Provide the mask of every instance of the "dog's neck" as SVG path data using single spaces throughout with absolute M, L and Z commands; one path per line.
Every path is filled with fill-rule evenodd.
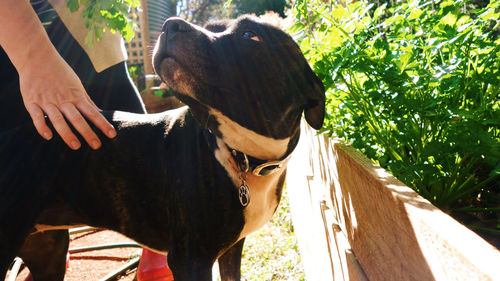
M 243 177 L 260 176 L 265 174 L 263 170 L 263 173 L 255 172 L 254 168 L 273 169 L 285 169 L 287 160 L 297 144 L 300 134 L 298 127 L 293 136 L 281 139 L 277 139 L 259 134 L 235 122 L 216 109 L 211 108 L 207 111 L 209 116 L 217 121 L 217 130 L 218 132 L 215 143 L 216 148 L 214 153 L 218 161 L 224 166 L 235 185 L 240 185 Z
M 239 193 L 240 202 L 244 208 L 245 224 L 239 236 L 238 240 L 257 230 L 270 220 L 280 200 L 284 174 L 286 170 L 286 166 L 290 158 L 290 154 L 295 146 L 289 145 L 286 146 L 291 147 L 290 152 L 285 154 L 283 159 L 279 160 L 282 165 L 272 173 L 267 175 L 262 176 L 256 175 L 250 171 L 246 172 L 242 172 L 237 160 L 232 152 L 225 142 L 220 138 L 212 135 L 216 143 L 214 153 L 217 160 L 224 168 L 231 179 L 235 187 L 235 192 Z M 246 204 L 242 202 L 241 190 L 244 185 L 247 190 L 247 194 L 244 200 Z
M 286 145 L 285 153 L 278 158 L 273 158 L 267 157 L 263 159 L 255 158 L 251 156 L 247 156 L 245 150 L 239 151 L 231 147 L 221 138 L 209 133 L 214 140 L 214 154 L 216 158 L 226 170 L 234 183 L 237 185 L 241 184 L 242 177 L 246 179 L 250 177 L 265 177 L 269 174 L 282 171 L 286 169 L 286 165 L 294 149 L 298 142 L 300 135 L 300 131 L 298 131 L 293 137 L 289 138 L 289 141 Z
M 240 125 L 229 118 L 216 109 L 209 109 L 209 115 L 217 120 L 218 126 L 218 130 L 222 136 L 222 141 L 230 147 L 247 155 L 262 160 L 276 160 L 281 158 L 286 154 L 289 149 L 290 137 L 282 139 L 276 139 L 259 134 Z

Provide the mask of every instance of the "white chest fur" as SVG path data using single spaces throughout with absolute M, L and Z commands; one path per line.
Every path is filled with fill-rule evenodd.
M 257 176 L 247 172 L 243 176 L 249 189 L 250 197 L 250 203 L 245 207 L 244 214 L 245 223 L 242 231 L 239 236 L 238 240 L 257 230 L 270 220 L 279 202 L 277 194 L 277 189 L 282 187 L 278 186 L 280 182 L 280 178 L 286 170 L 287 159 L 280 170 L 270 175 L 264 176 Z M 217 144 L 219 148 L 214 152 L 217 159 L 227 171 L 235 186 L 235 193 L 237 189 L 241 184 L 241 179 L 237 170 L 233 158 L 230 153 L 225 144 L 220 138 L 217 138 Z
M 230 119 L 217 110 L 212 108 L 209 112 L 210 115 L 215 117 L 219 124 L 218 130 L 220 131 L 223 137 L 223 141 L 232 148 L 259 159 L 278 159 L 286 153 L 290 139 L 291 138 L 279 139 L 275 139 L 258 134 L 253 131 L 243 127 Z
M 250 191 L 250 202 L 246 207 L 244 211 L 245 225 L 239 237 L 240 239 L 257 230 L 269 221 L 272 217 L 278 205 L 279 201 L 277 193 L 277 189 L 282 187 L 277 185 L 280 183 L 280 178 L 285 171 L 286 163 L 285 163 L 280 171 L 267 176 L 261 176 L 249 175 L 246 180 L 246 184 Z
M 261 135 L 253 131 L 243 127 L 226 116 L 216 109 L 211 108 L 208 113 L 218 121 L 218 128 L 223 138 L 217 138 L 218 149 L 214 152 L 218 161 L 224 166 L 235 186 L 235 193 L 242 182 L 234 160 L 226 145 L 226 144 L 232 148 L 259 159 L 268 160 L 275 160 L 281 158 L 287 151 L 290 138 L 280 139 L 275 139 Z M 244 176 L 249 189 L 250 201 L 244 210 L 244 216 L 245 222 L 243 230 L 240 234 L 239 239 L 244 237 L 261 227 L 270 220 L 279 202 L 277 194 L 278 185 L 281 177 L 285 171 L 287 159 L 281 169 L 273 174 L 264 176 L 257 176 L 247 172 Z

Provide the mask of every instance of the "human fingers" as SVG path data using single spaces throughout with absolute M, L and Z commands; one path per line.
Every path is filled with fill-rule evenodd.
M 76 105 L 79 111 L 91 122 L 98 128 L 109 138 L 114 138 L 117 134 L 115 129 L 108 121 L 99 111 L 93 102 L 90 99 L 89 102 L 82 101 L 77 104 Z
M 80 113 L 76 107 L 71 103 L 67 102 L 60 105 L 59 104 L 59 108 L 66 118 L 73 126 L 78 132 L 93 149 L 97 149 L 101 147 L 101 143 L 98 137 L 90 127 L 87 122 Z
M 48 116 L 52 124 L 57 132 L 63 140 L 71 149 L 76 150 L 80 148 L 81 144 L 76 135 L 72 132 L 59 108 L 53 104 L 47 104 L 43 109 Z
M 32 103 L 30 103 L 25 106 L 30 116 L 37 131 L 44 139 L 49 140 L 53 137 L 52 131 L 50 129 L 47 125 L 46 123 L 45 116 L 42 109 L 36 104 Z

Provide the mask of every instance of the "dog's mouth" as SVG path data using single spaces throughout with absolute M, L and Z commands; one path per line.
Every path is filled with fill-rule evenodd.
M 161 43 L 157 43 L 153 55 L 153 66 L 154 70 L 166 84 L 171 84 L 176 78 L 174 74 L 176 69 L 180 66 L 176 61 L 176 60 L 172 55 L 167 52 L 165 47 L 161 46 Z M 158 39 L 159 42 L 162 39 Z
M 155 72 L 159 75 L 163 82 L 164 82 L 170 87 L 174 85 L 176 83 L 174 83 L 178 78 L 179 74 L 178 74 L 180 67 L 179 63 L 176 61 L 174 57 L 168 56 L 164 56 L 159 58 L 158 57 L 158 62 L 155 62 L 154 66 Z
M 191 86 L 192 82 L 192 78 L 185 67 L 172 55 L 168 53 L 165 49 L 160 46 L 161 50 L 156 46 L 153 56 L 153 66 L 154 70 L 159 76 L 169 89 L 176 93 L 182 93 L 188 95 L 192 92 Z
M 175 72 L 180 66 L 173 55 L 169 53 L 166 44 L 165 38 L 166 34 L 162 33 L 158 38 L 157 42 L 153 51 L 153 66 L 154 70 L 167 85 L 172 84 L 176 77 Z
M 191 60 L 187 60 L 186 57 L 189 57 L 185 50 L 174 48 L 176 47 L 169 48 L 168 43 L 161 37 L 166 35 L 162 34 L 159 38 L 153 53 L 153 64 L 154 70 L 165 84 L 169 90 L 171 90 L 176 97 L 184 103 L 188 105 L 192 108 L 197 108 L 198 114 L 199 115 L 206 111 L 202 105 L 204 103 L 199 100 L 200 97 L 197 94 L 206 83 L 204 78 L 199 74 L 202 72 L 200 66 L 195 63 Z

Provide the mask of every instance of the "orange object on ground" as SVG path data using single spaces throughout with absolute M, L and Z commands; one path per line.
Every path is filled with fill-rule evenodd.
M 143 248 L 142 255 L 139 264 L 137 272 L 137 281 L 174 281 L 173 275 L 167 263 L 167 256 L 165 255 L 158 254 L 147 249 Z

